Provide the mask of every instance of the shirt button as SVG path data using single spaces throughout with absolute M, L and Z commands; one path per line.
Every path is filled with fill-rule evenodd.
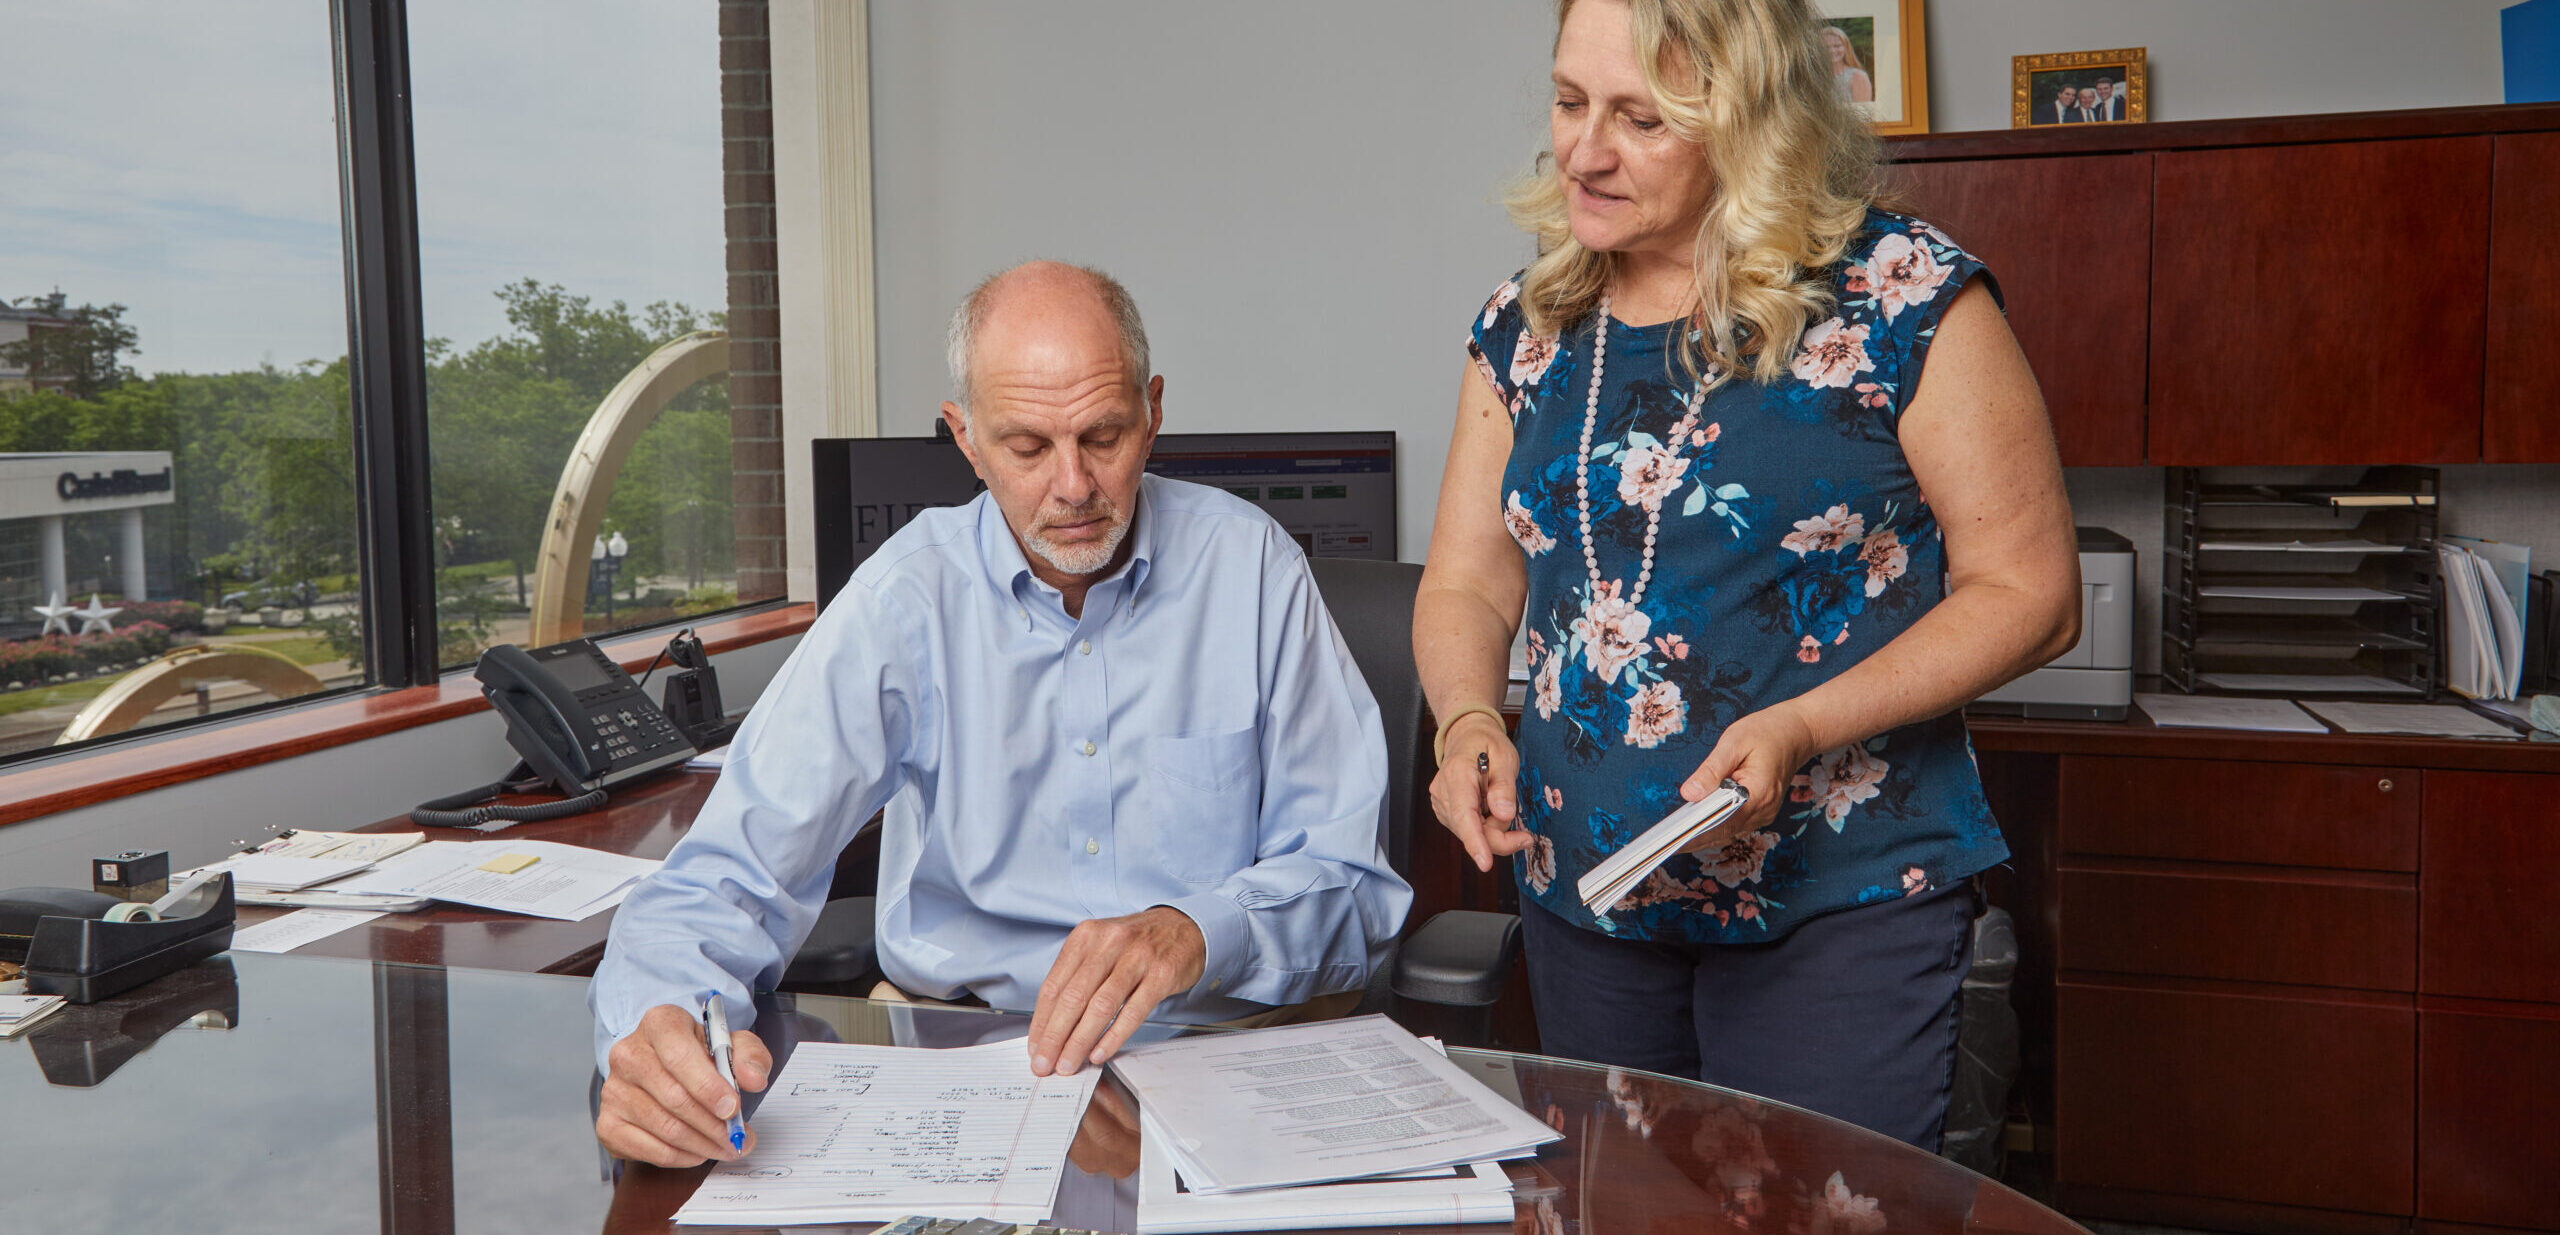
M 1091 756 L 1095 754 L 1097 750 L 1096 745 L 1090 741 L 1085 741 L 1079 748 L 1081 754 L 1087 756 Z
M 1078 652 L 1082 655 L 1090 655 L 1092 648 L 1090 641 L 1080 641 L 1078 645 Z
M 1088 855 L 1093 855 L 1098 854 L 1099 849 L 1097 839 L 1089 838 L 1085 846 L 1085 850 Z
M 1222 987 L 1223 982 L 1223 978 L 1213 978 L 1209 984 L 1212 990 Z

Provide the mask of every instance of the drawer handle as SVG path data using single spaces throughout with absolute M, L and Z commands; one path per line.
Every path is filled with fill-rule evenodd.
M 2392 791 L 2394 787 L 2394 782 L 2389 777 L 2379 779 L 2378 788 L 2381 792 L 2388 793 Z

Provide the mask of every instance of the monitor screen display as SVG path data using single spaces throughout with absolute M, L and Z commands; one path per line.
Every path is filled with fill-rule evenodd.
M 1388 431 L 1231 434 L 1160 434 L 1147 466 L 1158 475 L 1224 489 L 1264 509 L 1309 555 L 1396 560 L 1396 436 Z M 816 506 L 819 603 L 823 606 L 878 546 L 924 509 L 965 504 L 984 489 L 955 443 L 944 437 L 819 439 L 815 444 L 814 500 Z

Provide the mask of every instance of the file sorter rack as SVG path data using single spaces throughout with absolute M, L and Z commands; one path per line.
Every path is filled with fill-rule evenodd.
M 2162 580 L 2162 672 L 2169 684 L 2189 693 L 2229 690 L 2205 679 L 2218 673 L 2330 673 L 2372 675 L 2406 686 L 2416 694 L 2392 693 L 2389 699 L 2434 699 L 2440 686 L 2441 575 L 2435 550 L 2439 518 L 2440 473 L 2429 467 L 2390 466 L 2367 468 L 2351 484 L 2263 483 L 2236 469 L 2175 468 L 2168 473 Z M 2233 594 L 2271 589 L 2304 594 L 2277 599 Z M 2285 692 L 2313 697 L 2346 697 L 2360 692 Z

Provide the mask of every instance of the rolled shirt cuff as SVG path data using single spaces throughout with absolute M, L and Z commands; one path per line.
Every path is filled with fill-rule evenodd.
M 1236 985 L 1250 959 L 1250 931 L 1245 910 L 1235 902 L 1215 892 L 1204 892 L 1163 903 L 1189 917 L 1203 934 L 1205 953 L 1201 977 L 1189 993 L 1193 997 L 1227 997 Z

